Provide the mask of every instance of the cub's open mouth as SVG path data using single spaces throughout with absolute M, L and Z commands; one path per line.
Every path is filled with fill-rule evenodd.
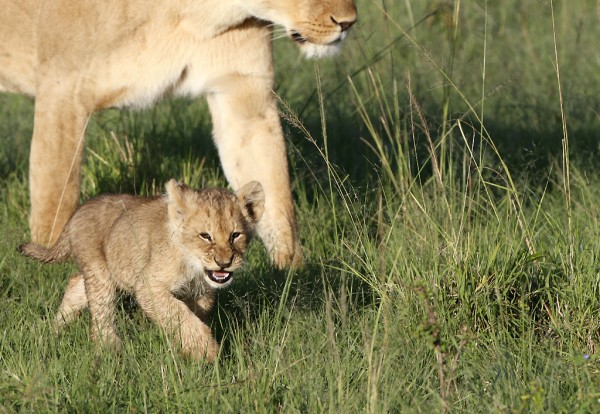
M 206 270 L 206 273 L 209 279 L 214 282 L 220 284 L 224 284 L 230 281 L 233 276 L 233 272 L 221 271 L 216 271 Z

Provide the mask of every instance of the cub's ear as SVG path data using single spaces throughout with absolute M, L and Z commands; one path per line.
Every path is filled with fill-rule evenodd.
M 242 211 L 245 217 L 249 222 L 254 224 L 258 222 L 263 214 L 264 211 L 265 197 L 264 191 L 262 185 L 256 181 L 252 181 L 237 190 L 235 194 L 242 209 Z
M 172 219 L 179 219 L 183 216 L 185 209 L 184 190 L 185 186 L 174 179 L 172 179 L 167 182 L 165 186 L 168 203 L 168 207 L 169 217 Z

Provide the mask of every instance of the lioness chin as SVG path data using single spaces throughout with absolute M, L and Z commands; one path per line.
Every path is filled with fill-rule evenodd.
M 102 344 L 118 348 L 120 342 L 115 325 L 115 299 L 119 289 L 131 293 L 143 311 L 178 341 L 183 352 L 197 359 L 214 360 L 218 353 L 218 345 L 204 321 L 213 304 L 214 290 L 230 284 L 235 270 L 240 267 L 251 233 L 264 212 L 264 192 L 259 182 L 252 182 L 239 189 L 235 194 L 221 189 L 193 190 L 172 180 L 166 185 L 166 196 L 151 198 L 145 198 L 126 195 L 106 195 L 85 203 L 76 210 L 53 247 L 48 248 L 32 243 L 19 246 L 20 253 L 46 263 L 63 261 L 70 257 L 77 263 L 80 273 L 71 278 L 55 320 L 57 330 L 74 319 L 82 309 L 89 307 L 91 314 L 91 338 Z
M 296 220 L 292 201 L 284 141 L 273 90 L 273 66 L 271 48 L 271 22 L 283 26 L 291 38 L 308 56 L 317 57 L 335 53 L 356 19 L 354 0 L 101 0 L 0 0 L 0 91 L 9 91 L 36 96 L 34 126 L 30 157 L 30 181 L 31 209 L 29 222 L 33 241 L 46 245 L 54 243 L 79 200 L 80 167 L 88 118 L 95 111 L 110 107 L 145 107 L 165 96 L 189 96 L 206 95 L 212 116 L 214 138 L 226 177 L 234 189 L 249 181 L 261 181 L 266 195 L 264 216 L 257 230 L 277 267 L 293 266 L 301 261 L 301 249 L 296 232 Z

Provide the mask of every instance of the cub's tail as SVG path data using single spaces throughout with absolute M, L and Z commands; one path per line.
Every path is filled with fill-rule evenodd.
M 59 263 L 64 261 L 70 256 L 70 244 L 67 236 L 63 233 L 52 247 L 47 248 L 32 242 L 21 245 L 17 247 L 17 251 L 24 255 L 35 259 L 45 263 Z

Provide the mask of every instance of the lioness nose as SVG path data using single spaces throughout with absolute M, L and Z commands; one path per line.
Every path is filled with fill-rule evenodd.
M 346 16 L 340 17 L 342 16 L 330 16 L 331 20 L 336 24 L 340 26 L 342 32 L 344 32 L 350 29 L 352 25 L 356 22 L 357 18 L 356 13 L 354 13 Z

